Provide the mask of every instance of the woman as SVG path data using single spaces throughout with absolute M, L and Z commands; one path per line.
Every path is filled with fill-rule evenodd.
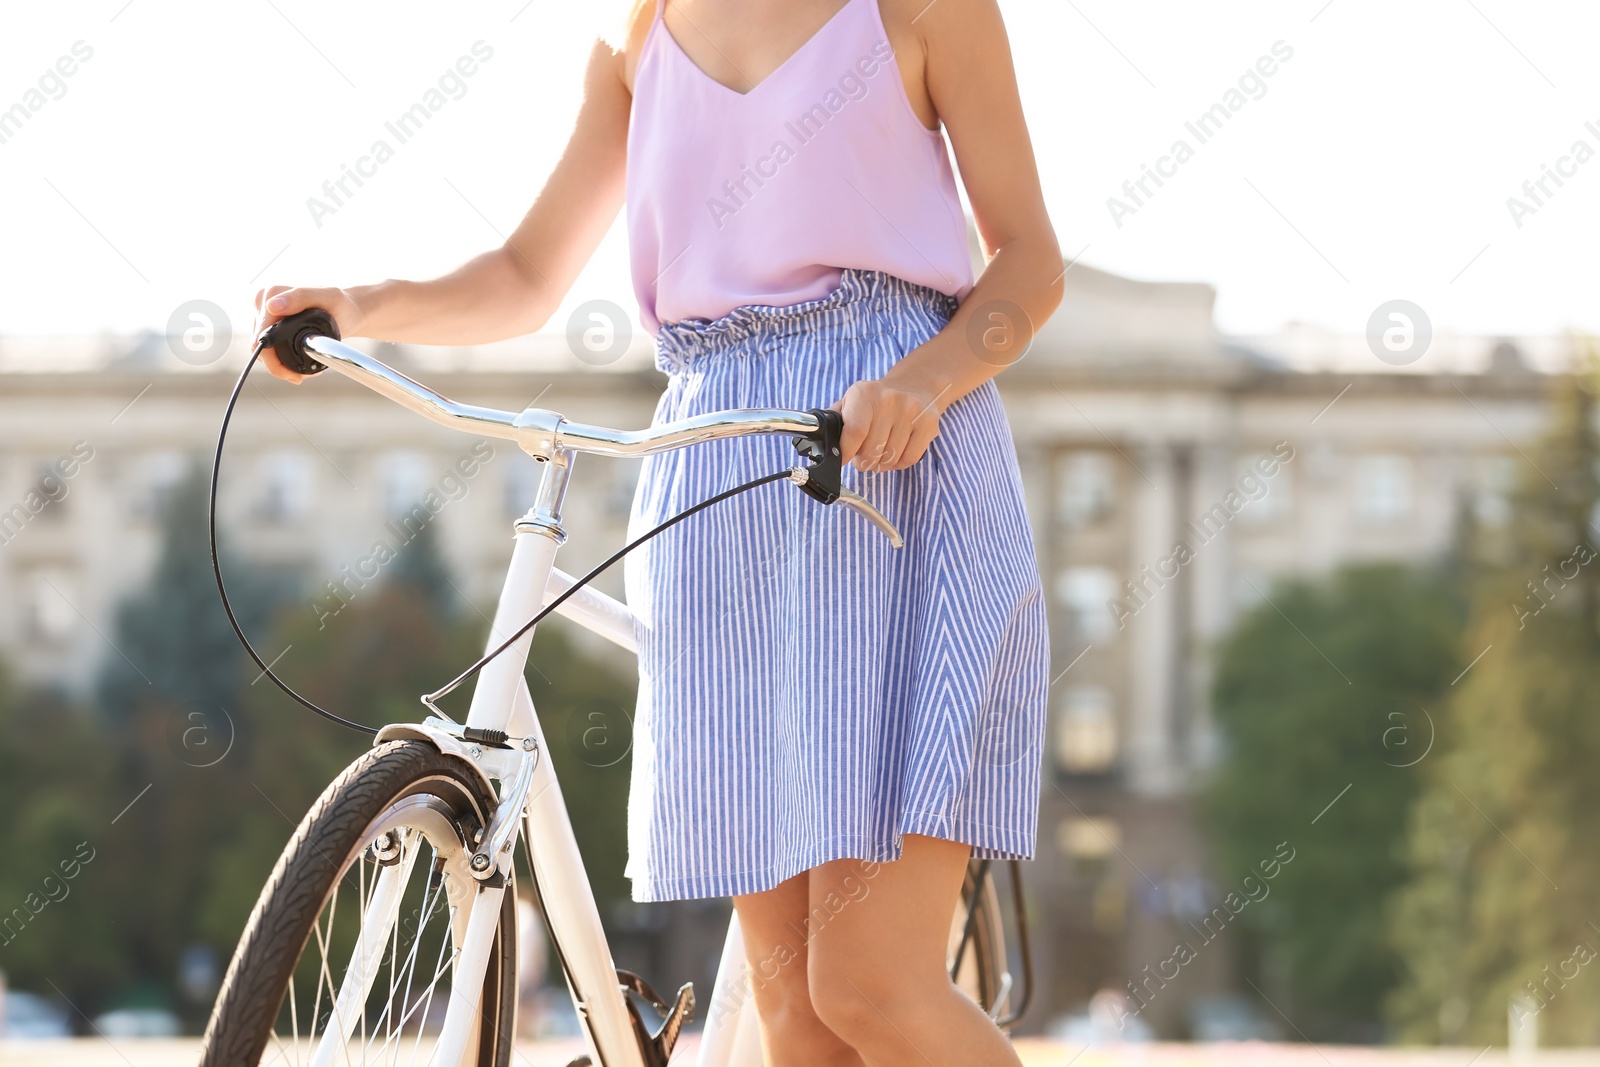
M 732 895 L 744 932 L 768 1065 L 1019 1064 L 1004 1037 L 946 977 L 946 938 L 969 857 L 1032 857 L 1048 667 L 1044 608 L 1011 436 L 992 380 L 1059 303 L 1063 263 L 1043 203 L 1001 16 L 992 0 L 638 0 L 617 43 L 597 42 L 588 64 L 583 105 L 565 154 L 509 241 L 442 278 L 339 289 L 270 287 L 256 296 L 262 325 L 310 306 L 330 310 L 346 335 L 422 344 L 478 344 L 527 333 L 546 323 L 625 201 L 636 295 L 668 380 L 657 422 L 728 407 L 834 407 L 843 414 L 846 482 L 885 510 L 907 538 L 900 552 L 857 516 L 776 486 L 741 495 L 651 541 L 628 561 L 628 598 L 642 622 L 628 873 L 639 901 Z M 792 461 L 788 443 L 764 437 L 702 445 L 647 461 L 631 518 L 635 534 L 717 491 Z M 974 283 L 962 212 L 940 128 L 947 131 L 988 259 Z M 298 382 L 266 352 L 273 374 Z

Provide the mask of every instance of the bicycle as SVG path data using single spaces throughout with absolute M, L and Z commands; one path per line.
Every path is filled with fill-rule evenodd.
M 670 1002 L 641 977 L 614 965 L 524 673 L 534 625 L 552 610 L 636 653 L 634 618 L 627 606 L 586 583 L 644 537 L 580 579 L 553 566 L 562 541 L 561 511 L 577 453 L 633 457 L 745 434 L 787 434 L 807 462 L 740 488 L 787 479 L 823 504 L 844 503 L 900 544 L 898 531 L 873 505 L 840 484 L 838 413 L 755 409 L 719 412 L 636 432 L 574 423 L 537 407 L 514 413 L 456 403 L 340 341 L 331 317 L 312 310 L 282 321 L 257 346 L 229 401 L 213 467 L 213 562 L 223 603 L 232 618 L 215 553 L 215 496 L 227 423 L 257 354 L 270 343 L 288 365 L 307 374 L 331 367 L 424 417 L 451 428 L 513 442 L 545 466 L 534 503 L 515 525 L 514 549 L 483 659 L 441 690 L 422 698 L 432 713 L 418 723 L 393 723 L 375 731 L 375 746 L 335 778 L 299 824 L 261 893 L 227 971 L 203 1040 L 202 1067 L 307 1061 L 314 1065 L 399 1061 L 404 1044 L 426 1064 L 504 1066 L 511 1058 L 516 1004 L 515 846 L 524 839 L 532 892 L 589 1048 L 570 1067 L 663 1067 L 696 1006 L 692 984 L 683 985 Z M 1031 996 L 1032 971 L 1018 866 L 1010 872 L 1025 989 L 1016 991 L 1007 966 L 1007 934 L 989 861 L 971 863 L 951 928 L 951 977 L 1003 1027 L 1016 1022 Z M 737 914 L 730 921 L 697 1062 L 702 1067 L 756 1067 L 762 1061 Z M 465 723 L 453 722 L 434 702 L 480 670 Z M 361 728 L 311 703 L 271 675 L 298 702 L 330 718 Z M 653 533 L 739 490 L 731 490 L 684 512 Z M 656 1028 L 647 1027 L 639 1000 L 659 1014 Z M 247 651 L 271 674 L 240 630 Z

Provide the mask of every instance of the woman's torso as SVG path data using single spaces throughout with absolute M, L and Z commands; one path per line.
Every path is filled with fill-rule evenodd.
M 631 58 L 633 100 L 628 143 L 627 204 L 633 279 L 645 324 L 653 334 L 661 322 L 715 319 L 742 305 L 786 306 L 821 297 L 837 286 L 842 268 L 877 269 L 960 298 L 973 284 L 965 223 L 942 133 L 926 124 L 932 110 L 925 92 L 910 93 L 894 45 L 922 75 L 913 37 L 900 27 L 892 38 L 876 0 L 846 0 L 818 29 L 799 21 L 775 35 L 804 43 L 768 44 L 718 32 L 701 3 L 692 22 L 675 3 L 668 11 L 646 10 L 648 23 Z

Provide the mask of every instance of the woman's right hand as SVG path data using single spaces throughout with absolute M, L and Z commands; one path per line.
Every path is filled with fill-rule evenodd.
M 257 313 L 253 337 L 257 337 L 268 327 L 279 320 L 310 308 L 320 308 L 332 316 L 344 338 L 360 336 L 363 323 L 362 311 L 348 291 L 336 288 L 299 288 L 284 286 L 272 286 L 255 293 L 255 306 Z M 273 376 L 295 384 L 301 383 L 305 376 L 283 366 L 273 348 L 264 348 L 259 358 Z

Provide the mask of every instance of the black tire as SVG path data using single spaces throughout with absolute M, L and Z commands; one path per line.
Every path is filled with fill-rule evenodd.
M 976 861 L 970 864 L 962 889 L 960 903 L 953 918 L 948 955 L 953 981 L 987 1013 L 994 1017 L 1002 1013 L 1003 1005 L 997 1003 L 1004 993 L 1008 962 L 1003 918 L 993 878 L 992 865 L 981 865 Z M 971 935 L 963 949 L 961 945 L 968 926 L 969 911 Z
M 441 803 L 460 846 L 470 851 L 473 835 L 486 826 L 497 800 L 467 766 L 419 740 L 383 743 L 359 758 L 329 785 L 298 826 L 266 884 L 237 947 L 217 999 L 203 1042 L 201 1067 L 237 1067 L 260 1064 L 293 991 L 291 984 L 326 906 L 357 865 L 376 864 L 366 849 L 368 830 L 400 800 L 417 797 Z M 477 1055 L 468 1061 L 483 1067 L 507 1067 L 515 1029 L 516 981 L 515 893 L 508 884 L 496 937 L 485 974 Z M 442 897 L 445 875 L 427 875 L 435 909 Z M 437 911 L 427 910 L 418 923 L 417 942 L 422 938 L 421 929 Z M 319 937 L 333 941 L 333 914 Z M 416 1007 L 394 1017 L 408 1019 Z

